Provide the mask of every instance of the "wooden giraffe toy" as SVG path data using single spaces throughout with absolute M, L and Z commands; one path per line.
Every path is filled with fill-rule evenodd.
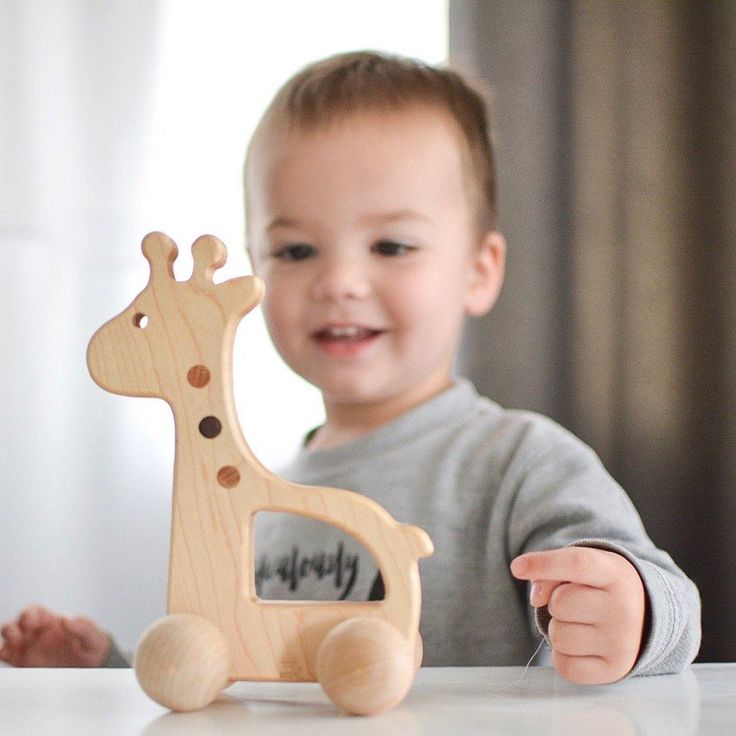
M 418 559 L 433 554 L 433 544 L 424 530 L 395 521 L 382 507 L 366 497 L 350 491 L 300 485 L 284 481 L 262 466 L 246 444 L 236 415 L 232 390 L 232 350 L 237 323 L 262 300 L 264 288 L 258 277 L 245 276 L 214 284 L 212 274 L 226 262 L 226 247 L 213 236 L 200 236 L 192 246 L 194 265 L 190 280 L 177 282 L 172 271 L 178 248 L 165 234 L 151 233 L 143 239 L 142 250 L 150 265 L 149 283 L 127 309 L 101 327 L 91 339 L 86 360 L 93 379 L 104 389 L 118 394 L 164 398 L 171 406 L 175 421 L 175 458 L 167 616 L 148 627 L 136 649 L 134 667 L 141 686 L 153 700 L 173 710 L 195 710 L 211 703 L 225 686 L 237 680 L 319 681 L 330 698 L 347 713 L 373 714 L 397 705 L 410 688 L 421 659 L 421 642 L 418 631 L 421 602 Z M 384 600 L 367 602 L 264 601 L 255 592 L 253 520 L 258 511 L 291 512 L 327 522 L 351 534 L 374 556 L 386 586 Z

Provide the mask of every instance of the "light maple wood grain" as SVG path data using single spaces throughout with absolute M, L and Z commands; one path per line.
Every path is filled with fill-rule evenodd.
M 230 657 L 228 644 L 216 625 L 201 616 L 182 613 L 169 615 L 155 622 L 145 631 L 135 652 L 134 667 L 137 679 L 143 690 L 154 700 L 165 707 L 178 711 L 188 711 L 200 709 L 212 702 L 229 682 Z
M 213 236 L 201 236 L 192 247 L 194 266 L 190 280 L 176 281 L 172 266 L 178 252 L 173 241 L 162 233 L 151 233 L 143 239 L 143 252 L 150 265 L 149 283 L 128 308 L 100 328 L 90 342 L 87 359 L 91 375 L 102 388 L 118 394 L 164 398 L 173 410 L 176 432 L 168 601 L 168 612 L 198 615 L 216 626 L 227 644 L 229 659 L 228 680 L 315 680 L 318 650 L 329 631 L 346 619 L 379 619 L 389 624 L 406 643 L 413 678 L 413 653 L 421 650 L 418 629 L 421 601 L 417 560 L 434 552 L 431 541 L 424 530 L 395 521 L 382 507 L 366 497 L 350 491 L 290 483 L 277 477 L 259 462 L 246 443 L 234 407 L 232 384 L 232 350 L 235 331 L 240 319 L 260 302 L 264 289 L 258 277 L 242 276 L 215 285 L 212 274 L 226 262 L 226 248 Z M 372 555 L 382 572 L 386 598 L 372 602 L 308 602 L 260 601 L 255 592 L 253 518 L 260 511 L 278 511 L 305 515 L 334 525 L 353 535 Z M 164 676 L 165 662 L 156 662 L 155 648 L 145 656 L 146 680 Z

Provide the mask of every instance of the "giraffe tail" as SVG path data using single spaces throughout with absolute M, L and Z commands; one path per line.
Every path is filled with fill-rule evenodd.
M 402 524 L 402 530 L 409 545 L 411 551 L 418 559 L 432 555 L 434 551 L 434 546 L 427 532 L 422 528 L 406 524 Z

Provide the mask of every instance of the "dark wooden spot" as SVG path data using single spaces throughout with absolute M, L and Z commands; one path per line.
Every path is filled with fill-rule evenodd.
M 220 434 L 222 427 L 220 420 L 214 416 L 207 416 L 202 419 L 199 424 L 199 432 L 205 437 L 209 439 L 215 438 Z
M 238 484 L 240 480 L 240 472 L 233 466 L 224 466 L 218 470 L 217 477 L 218 483 L 225 488 L 232 488 Z
M 196 388 L 201 388 L 205 386 L 209 383 L 211 375 L 209 370 L 206 366 L 200 365 L 193 365 L 188 372 L 187 377 L 189 384 Z

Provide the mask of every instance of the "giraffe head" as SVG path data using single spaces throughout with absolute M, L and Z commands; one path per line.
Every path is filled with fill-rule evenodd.
M 224 265 L 227 255 L 225 246 L 214 236 L 201 236 L 192 246 L 194 265 L 191 279 L 177 282 L 172 267 L 178 252 L 175 243 L 163 233 L 151 233 L 143 239 L 142 250 L 150 265 L 150 277 L 147 285 L 126 310 L 103 325 L 92 337 L 87 352 L 88 367 L 95 382 L 106 390 L 123 395 L 161 397 L 172 403 L 188 382 L 194 385 L 202 380 L 230 378 L 232 345 L 237 325 L 241 318 L 259 303 L 263 294 L 263 283 L 255 276 L 245 276 L 214 284 L 213 272 Z

